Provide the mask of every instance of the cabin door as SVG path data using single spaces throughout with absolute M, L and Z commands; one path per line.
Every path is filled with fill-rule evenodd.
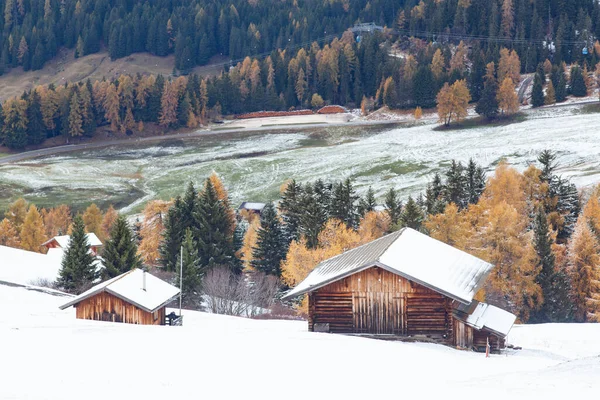
M 384 292 L 360 292 L 353 294 L 353 330 L 357 333 L 382 334 L 395 334 L 400 335 L 405 334 L 405 305 L 404 297 L 396 293 Z

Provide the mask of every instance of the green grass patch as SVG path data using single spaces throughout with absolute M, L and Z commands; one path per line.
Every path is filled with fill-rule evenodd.
M 5 153 L 0 152 L 0 158 L 2 158 L 10 155 L 11 154 Z
M 498 127 L 505 126 L 526 121 L 527 117 L 524 113 L 520 112 L 510 116 L 497 117 L 491 120 L 481 116 L 464 120 L 459 123 L 452 122 L 449 126 L 441 125 L 432 129 L 435 131 L 448 131 L 472 129 L 483 127 Z
M 326 122 L 300 122 L 296 123 L 284 123 L 268 124 L 264 124 L 260 126 L 262 127 L 268 127 L 287 126 L 307 125 L 316 125 L 323 124 Z
M 219 127 L 210 129 L 212 131 L 219 131 L 239 129 L 245 129 L 242 127 Z
M 383 179 L 389 179 L 399 175 L 404 175 L 410 173 L 417 172 L 426 168 L 426 166 L 421 164 L 412 163 L 408 163 L 401 161 L 391 163 L 387 163 L 379 164 L 367 170 L 360 172 L 352 176 L 355 178 L 360 177 L 366 177 L 384 174 Z
M 600 113 L 600 103 L 594 103 L 592 104 L 588 104 L 574 111 L 575 114 L 591 114 Z M 2 156 L 0 153 L 0 157 Z

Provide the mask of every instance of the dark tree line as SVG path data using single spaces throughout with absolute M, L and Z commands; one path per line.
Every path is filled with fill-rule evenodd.
M 366 0 L 325 2 L 317 0 L 275 2 L 236 0 L 184 0 L 175 2 L 168 0 L 147 1 L 131 0 L 1 0 L 0 29 L 0 71 L 22 65 L 24 69 L 39 69 L 63 47 L 74 49 L 76 57 L 94 53 L 105 47 L 113 59 L 144 51 L 161 56 L 174 54 L 177 69 L 184 72 L 196 65 L 206 64 L 213 55 L 224 55 L 233 60 L 278 49 L 304 44 L 331 34 L 339 34 L 357 22 L 374 22 L 381 25 L 400 29 L 403 34 L 417 34 L 421 32 L 461 34 L 490 37 L 490 47 L 498 46 L 493 37 L 516 39 L 514 46 L 524 62 L 525 70 L 531 73 L 539 63 L 548 58 L 569 63 L 584 58 L 582 51 L 585 41 L 591 48 L 594 37 L 600 36 L 600 5 L 592 0 L 513 0 L 508 8 L 496 0 L 485 0 L 472 2 L 425 0 Z M 550 36 L 556 45 L 553 51 L 542 43 Z

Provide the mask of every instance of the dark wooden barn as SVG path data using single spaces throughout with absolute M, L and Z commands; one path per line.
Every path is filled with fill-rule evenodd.
M 135 269 L 97 285 L 61 306 L 60 309 L 65 309 L 71 306 L 76 307 L 76 318 L 94 320 L 149 325 L 165 325 L 166 304 L 179 294 L 179 289 L 146 272 L 139 269 Z
M 493 265 L 411 229 L 406 228 L 325 261 L 316 267 L 307 278 L 284 297 L 289 299 L 307 293 L 309 308 L 308 327 L 310 331 L 357 334 L 411 336 L 431 339 L 461 348 L 485 348 L 488 338 L 493 349 L 503 348 L 504 339 L 516 319 L 514 315 L 484 303 L 478 303 L 472 299 L 488 276 Z

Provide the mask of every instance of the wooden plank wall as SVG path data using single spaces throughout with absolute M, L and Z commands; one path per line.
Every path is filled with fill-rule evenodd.
M 330 323 L 330 332 L 409 335 L 422 334 L 445 336 L 451 339 L 453 329 L 451 300 L 431 290 L 378 267 L 373 267 L 355 274 L 317 290 L 309 296 L 309 330 L 313 330 L 313 323 Z
M 104 321 L 121 322 L 148 325 L 160 325 L 164 324 L 165 310 L 165 306 L 158 310 L 153 314 L 140 309 L 134 305 L 130 304 L 115 296 L 105 292 L 101 292 L 96 295 L 82 301 L 76 305 L 76 317 L 80 319 L 84 319 Z

